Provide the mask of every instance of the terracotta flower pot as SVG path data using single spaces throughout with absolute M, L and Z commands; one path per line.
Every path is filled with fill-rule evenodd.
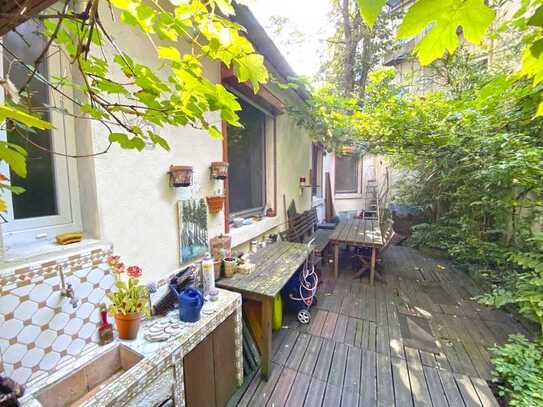
M 227 178 L 229 162 L 212 162 L 211 165 L 211 174 L 212 178 L 216 179 L 223 180 Z
M 174 187 L 187 187 L 192 185 L 193 171 L 192 166 L 179 166 L 171 165 L 169 170 L 170 178 L 170 185 Z
M 119 333 L 119 339 L 135 339 L 137 335 L 139 328 L 141 317 L 141 313 L 126 313 L 128 314 L 117 313 L 115 316 L 115 321 L 117 329 Z
M 220 212 L 223 208 L 224 198 L 223 196 L 211 196 L 213 197 L 208 197 L 206 198 L 209 212 L 213 214 Z

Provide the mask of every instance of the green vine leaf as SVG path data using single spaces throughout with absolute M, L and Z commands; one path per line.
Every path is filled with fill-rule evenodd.
M 459 42 L 457 29 L 462 26 L 464 38 L 474 44 L 480 44 L 485 33 L 496 16 L 494 10 L 484 4 L 484 0 L 420 0 L 413 4 L 409 9 L 399 28 L 397 35 L 399 39 L 408 39 L 420 34 L 425 35 L 415 48 L 415 52 L 419 59 L 421 65 L 427 65 L 439 58 L 446 52 L 453 53 L 457 49 Z
M 53 127 L 50 123 L 40 119 L 33 115 L 27 113 L 18 108 L 2 104 L 0 107 L 0 123 L 3 123 L 7 119 L 16 121 L 30 127 L 34 127 L 42 130 L 49 129 Z
M 358 0 L 358 4 L 360 9 L 360 13 L 364 21 L 368 26 L 372 29 L 381 11 L 386 3 L 386 0 Z

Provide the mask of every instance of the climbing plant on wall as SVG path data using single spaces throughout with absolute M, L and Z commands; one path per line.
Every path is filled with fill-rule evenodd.
M 172 0 L 164 2 L 157 0 L 87 0 L 81 10 L 74 11 L 70 1 L 65 0 L 35 18 L 40 22 L 40 34 L 44 39 L 44 47 L 34 64 L 24 63 L 14 50 L 2 45 L 5 58 L 12 63 L 23 65 L 28 72 L 28 80 L 19 88 L 15 87 L 9 76 L 2 79 L 6 99 L 0 108 L 0 121 L 12 131 L 35 128 L 42 129 L 52 127 L 39 115 L 44 106 L 33 106 L 28 85 L 35 79 L 47 84 L 49 90 L 70 101 L 60 106 L 49 106 L 50 109 L 59 109 L 64 114 L 97 122 L 106 129 L 109 145 L 103 153 L 115 142 L 125 149 L 142 150 L 146 143 L 153 143 L 169 150 L 169 141 L 161 136 L 159 129 L 165 126 L 191 126 L 205 130 L 211 137 L 220 138 L 221 132 L 217 123 L 210 122 L 206 112 L 218 112 L 221 119 L 234 126 L 240 126 L 237 114 L 240 108 L 236 98 L 221 85 L 208 80 L 203 68 L 204 60 L 218 61 L 232 68 L 239 81 L 251 83 L 255 92 L 269 79 L 263 60 L 243 34 L 244 28 L 231 20 L 234 10 L 231 0 Z M 126 33 L 136 32 L 137 41 L 142 40 L 154 52 L 143 60 L 132 55 L 138 43 L 132 42 L 130 47 L 121 46 L 102 21 L 105 15 L 123 26 Z M 0 160 L 5 161 L 16 175 L 25 176 L 25 150 L 16 144 L 0 141 Z M 40 64 L 56 49 L 61 50 L 72 67 L 60 76 L 49 78 L 41 74 Z M 7 174 L 2 174 L 0 188 L 23 192 L 10 185 Z M 66 89 L 72 89 L 77 96 L 71 97 Z M 161 63 L 157 73 L 155 63 L 158 59 Z M 5 204 L 0 201 L 0 211 L 5 209 Z

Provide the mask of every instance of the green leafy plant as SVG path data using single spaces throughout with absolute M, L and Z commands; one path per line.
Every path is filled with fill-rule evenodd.
M 510 406 L 535 407 L 543 405 L 543 344 L 540 340 L 532 342 L 522 335 L 511 335 L 508 342 L 503 346 L 492 349 L 493 355 L 492 360 L 495 366 L 494 375 L 495 381 L 498 381 L 499 394 L 503 397 L 507 398 Z
M 4 45 L 4 54 L 11 62 L 24 65 L 28 72 L 28 79 L 17 89 L 9 76 L 1 80 L 7 100 L 0 107 L 0 124 L 27 139 L 23 129 L 51 129 L 51 124 L 42 120 L 40 114 L 45 106 L 33 106 L 30 85 L 34 81 L 41 81 L 55 95 L 47 109 L 59 111 L 66 115 L 95 122 L 104 127 L 109 143 L 104 150 L 94 154 L 105 154 L 114 143 L 125 149 L 143 150 L 146 144 L 152 143 L 169 151 L 169 143 L 159 130 L 168 126 L 190 126 L 204 130 L 212 137 L 221 138 L 222 134 L 215 118 L 210 118 L 208 112 L 216 112 L 222 120 L 233 126 L 240 126 L 237 113 L 241 108 L 234 95 L 221 84 L 209 81 L 203 66 L 206 60 L 218 62 L 231 69 L 240 82 L 250 82 L 255 92 L 270 79 L 262 56 L 257 52 L 244 34 L 245 29 L 233 21 L 234 9 L 231 0 L 195 0 L 163 2 L 156 0 L 85 0 L 83 11 L 75 11 L 70 5 L 72 1 L 64 0 L 38 17 L 37 34 L 45 39 L 38 58 L 30 64 L 20 59 L 16 50 L 11 50 Z M 26 153 L 22 146 L 0 141 L 0 160 L 5 162 L 16 175 L 26 177 Z M 151 53 L 142 60 L 137 58 L 132 47 L 124 47 L 115 40 L 111 27 L 120 23 L 127 34 L 146 42 Z M 40 69 L 46 55 L 52 54 L 50 47 L 58 48 L 72 67 L 63 70 L 61 77 L 47 77 L 41 74 Z M 8 174 L 4 174 L 0 181 L 0 189 L 10 189 L 15 193 L 22 193 L 21 189 L 10 184 Z M 0 198 L 0 213 L 6 210 L 5 202 Z M 35 38 L 29 41 L 20 33 L 23 42 L 35 42 Z
M 142 270 L 137 266 L 131 266 L 125 269 L 124 265 L 120 260 L 119 256 L 111 256 L 106 260 L 115 276 L 115 290 L 109 293 L 108 297 L 111 302 L 108 309 L 110 315 L 135 313 L 139 313 L 150 316 L 150 310 L 148 306 L 148 291 L 146 287 L 140 284 L 139 279 L 142 274 Z M 123 279 L 123 275 L 127 276 Z

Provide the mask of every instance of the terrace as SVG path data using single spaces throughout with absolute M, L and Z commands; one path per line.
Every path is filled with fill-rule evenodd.
M 323 282 L 318 295 L 319 302 L 313 310 L 310 324 L 303 326 L 292 317 L 285 321 L 282 329 L 273 334 L 273 370 L 267 382 L 256 372 L 246 379 L 243 386 L 230 401 L 230 405 L 247 406 L 340 406 L 418 406 L 499 406 L 487 382 L 491 377 L 491 366 L 488 347 L 505 342 L 508 335 L 516 332 L 527 333 L 527 328 L 507 314 L 478 304 L 472 298 L 480 293 L 473 280 L 446 260 L 430 258 L 411 248 L 392 245 L 384 256 L 382 267 L 386 281 L 370 286 L 367 279 L 353 279 L 348 256 L 342 256 L 340 277 L 336 282 L 331 269 L 323 273 Z

